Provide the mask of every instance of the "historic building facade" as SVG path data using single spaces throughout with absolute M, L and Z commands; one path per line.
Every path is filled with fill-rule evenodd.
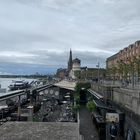
M 106 63 L 106 67 L 108 68 L 112 68 L 113 66 L 117 66 L 119 61 L 121 61 L 125 63 L 129 63 L 129 61 L 133 61 L 134 57 L 135 58 L 139 59 L 140 57 L 140 41 L 136 41 L 135 43 L 130 45 L 122 50 L 119 51 L 119 52 L 112 56 L 108 58 L 107 57 Z
M 58 68 L 60 69 L 57 69 L 57 73 L 56 74 L 58 78 L 63 79 L 67 76 L 67 69 L 62 68 Z
M 70 78 L 75 79 L 88 79 L 97 80 L 99 77 L 100 79 L 105 76 L 105 69 L 101 68 L 88 68 L 87 66 L 85 67 L 81 67 L 81 60 L 77 58 L 76 58 L 72 60 L 72 51 L 70 50 L 68 65 L 68 70 L 69 74 L 68 74 Z
M 72 62 L 72 70 L 75 71 L 80 71 L 81 69 L 81 60 L 80 60 L 77 58 L 75 58 Z
M 75 72 L 80 71 L 81 71 L 81 60 L 77 59 L 79 58 L 72 59 L 72 52 L 70 49 L 69 59 L 68 64 L 68 66 L 67 70 L 68 68 L 68 73 L 69 77 L 75 79 L 76 78 L 75 73 Z
M 134 85 L 135 83 L 140 81 L 140 41 L 136 41 L 135 43 L 130 45 L 112 56 L 108 58 L 107 57 L 106 63 L 107 73 L 108 71 L 107 76 L 109 76 L 112 80 L 112 77 L 115 81 L 115 79 L 119 79 L 126 82 L 126 81 L 132 83 Z

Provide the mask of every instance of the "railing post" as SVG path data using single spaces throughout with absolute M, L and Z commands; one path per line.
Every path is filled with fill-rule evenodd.
M 29 109 L 29 114 L 28 121 L 33 121 L 33 108 L 34 110 L 33 103 L 33 91 L 30 91 L 30 105 L 26 108 Z
M 18 121 L 20 121 L 21 109 L 21 105 L 20 100 L 21 102 L 21 96 L 19 94 L 18 99 Z
M 29 114 L 28 121 L 31 121 L 32 123 L 33 119 L 33 106 L 29 105 L 31 106 L 26 107 L 29 109 Z

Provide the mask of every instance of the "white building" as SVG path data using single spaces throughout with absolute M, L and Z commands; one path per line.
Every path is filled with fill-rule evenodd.
M 81 69 L 81 60 L 80 60 L 77 58 L 75 58 L 72 62 L 72 70 L 75 71 L 80 71 Z
M 75 71 L 81 71 L 81 60 L 80 60 L 77 58 L 75 58 L 72 62 L 72 70 L 70 72 L 70 77 L 74 79 L 76 78 L 75 75 Z

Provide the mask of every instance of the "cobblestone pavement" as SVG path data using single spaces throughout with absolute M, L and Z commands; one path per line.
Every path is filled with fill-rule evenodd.
M 89 111 L 85 108 L 87 107 L 83 105 L 82 107 L 81 105 L 81 108 L 79 112 L 80 124 L 80 133 L 84 138 L 84 140 L 99 140 L 98 134 L 96 129 L 93 123 L 92 122 L 91 117 Z

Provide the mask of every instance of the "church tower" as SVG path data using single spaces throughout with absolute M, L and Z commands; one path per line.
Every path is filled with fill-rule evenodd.
M 69 73 L 72 69 L 72 52 L 70 48 L 70 52 L 68 64 L 68 71 Z

